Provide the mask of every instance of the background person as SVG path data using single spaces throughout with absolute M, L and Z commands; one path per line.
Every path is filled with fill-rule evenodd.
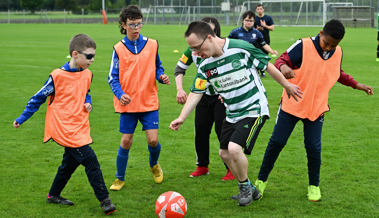
M 256 11 L 257 13 L 255 19 L 254 27 L 260 31 L 264 37 L 265 41 L 269 46 L 270 44 L 270 37 L 269 32 L 274 30 L 274 22 L 271 16 L 265 15 L 264 10 L 265 10 L 263 5 L 262 4 L 258 4 L 256 7 Z
M 244 40 L 252 44 L 256 47 L 261 49 L 261 50 L 267 54 L 270 53 L 275 56 L 279 55 L 277 51 L 272 49 L 265 41 L 263 36 L 261 32 L 254 28 L 255 14 L 253 11 L 250 10 L 243 13 L 242 18 L 242 26 L 231 31 L 228 37 L 231 38 Z M 263 78 L 265 76 L 264 72 L 260 72 Z
M 195 171 L 190 174 L 190 177 L 196 177 L 209 174 L 209 159 L 210 141 L 209 141 L 213 123 L 215 124 L 215 131 L 220 142 L 222 123 L 225 118 L 225 107 L 222 102 L 218 99 L 219 95 L 210 87 L 203 96 L 196 108 L 195 115 L 195 147 L 197 158 L 197 167 Z M 183 88 L 183 78 L 188 68 L 193 62 L 197 68 L 202 60 L 200 56 L 193 55 L 192 51 L 189 46 L 184 52 L 178 62 L 175 69 L 175 78 L 177 90 L 177 103 L 184 104 L 187 99 L 187 95 Z M 217 19 L 212 17 L 205 17 L 201 20 L 208 23 L 214 31 L 217 36 L 220 37 L 220 25 Z M 225 164 L 227 171 L 226 175 L 221 180 L 234 180 L 235 178 Z

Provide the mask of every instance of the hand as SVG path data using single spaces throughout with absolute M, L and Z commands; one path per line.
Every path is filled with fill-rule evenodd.
M 172 130 L 173 130 L 177 131 L 182 124 L 183 124 L 184 120 L 183 120 L 179 118 L 176 119 L 170 123 L 169 129 L 170 128 Z
M 91 112 L 92 110 L 92 105 L 90 103 L 86 103 L 85 102 L 84 107 L 87 112 Z
M 303 93 L 298 86 L 291 83 L 289 83 L 289 85 L 285 87 L 286 92 L 289 99 L 292 96 L 297 102 L 298 100 L 298 98 L 302 98 L 302 95 Z
M 170 83 L 169 78 L 166 74 L 162 74 L 164 75 L 161 75 L 159 79 L 162 81 L 164 82 L 162 83 L 169 85 Z
M 13 122 L 13 127 L 15 128 L 19 128 L 20 126 L 20 124 L 16 121 Z
M 260 23 L 262 27 L 265 27 L 267 26 L 265 21 L 264 20 L 260 20 Z M 263 29 L 264 28 L 262 28 L 262 29 Z
M 273 50 L 272 54 L 273 54 L 274 57 L 278 56 L 278 51 L 277 50 Z
M 120 99 L 120 102 L 122 106 L 125 106 L 131 102 L 131 97 L 130 99 L 129 95 L 125 94 L 123 94 Z
M 177 98 L 176 96 L 177 100 L 177 103 L 180 104 L 185 104 L 187 99 L 187 95 L 185 91 L 182 89 L 181 89 L 177 91 Z
M 263 31 L 265 29 L 261 26 L 257 26 L 257 28 L 256 29 L 260 31 Z
M 373 89 L 369 86 L 359 83 L 356 85 L 356 89 L 357 89 L 361 90 L 365 92 L 369 95 L 373 95 L 374 94 Z
M 282 74 L 283 74 L 286 79 L 290 79 L 295 77 L 295 73 L 291 68 L 284 64 L 280 66 L 280 70 Z

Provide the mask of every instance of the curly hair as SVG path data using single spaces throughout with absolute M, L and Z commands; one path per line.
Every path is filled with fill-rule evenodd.
M 122 34 L 126 35 L 126 31 L 123 27 L 122 23 L 126 23 L 127 19 L 131 20 L 142 19 L 143 17 L 141 10 L 138 7 L 138 6 L 133 5 L 129 5 L 121 10 L 119 18 L 119 25 L 121 34 Z

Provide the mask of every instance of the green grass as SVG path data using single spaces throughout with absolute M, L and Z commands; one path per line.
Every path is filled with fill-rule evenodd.
M 240 207 L 229 197 L 237 192 L 236 182 L 224 182 L 220 179 L 225 173 L 225 169 L 218 155 L 218 143 L 213 131 L 211 137 L 210 175 L 199 178 L 187 178 L 195 167 L 193 112 L 178 133 L 168 129 L 169 123 L 178 116 L 182 106 L 176 104 L 176 92 L 173 71 L 181 53 L 172 53 L 176 49 L 182 51 L 187 47 L 183 36 L 186 26 L 159 26 L 145 25 L 142 34 L 158 40 L 160 57 L 172 83 L 168 86 L 159 84 L 160 110 L 160 128 L 159 136 L 162 147 L 160 162 L 165 174 L 164 184 L 158 185 L 153 183 L 148 166 L 148 154 L 145 136 L 139 124 L 136 131 L 128 165 L 125 188 L 119 192 L 111 192 L 110 196 L 119 211 L 114 215 L 122 217 L 155 217 L 154 207 L 157 197 L 165 191 L 174 190 L 179 192 L 186 198 L 188 205 L 188 217 L 379 217 L 378 158 L 378 89 L 379 85 L 378 64 L 375 60 L 376 29 L 348 29 L 341 44 L 344 50 L 343 69 L 357 80 L 374 88 L 376 95 L 368 96 L 362 92 L 337 84 L 330 92 L 331 111 L 327 113 L 324 125 L 321 176 L 322 201 L 317 203 L 308 202 L 306 198 L 308 180 L 301 122 L 297 125 L 287 145 L 281 154 L 270 176 L 264 198 L 246 207 Z M 118 130 L 119 116 L 113 112 L 112 93 L 107 82 L 112 46 L 122 38 L 115 23 L 106 25 L 55 24 L 47 25 L 2 24 L 0 38 L 0 77 L 0 136 L 4 139 L 0 147 L 0 217 L 95 217 L 103 215 L 86 177 L 83 166 L 78 168 L 61 195 L 75 202 L 75 206 L 69 207 L 45 204 L 45 198 L 62 159 L 63 149 L 54 143 L 42 143 L 46 105 L 42 105 L 38 112 L 18 129 L 12 127 L 12 121 L 21 114 L 29 98 L 40 89 L 51 71 L 67 62 L 68 43 L 73 34 L 88 33 L 97 43 L 96 60 L 90 68 L 94 75 L 91 91 L 94 111 L 90 114 L 91 132 L 94 142 L 92 146 L 98 156 L 107 187 L 113 182 L 116 168 L 115 161 L 120 138 Z M 281 93 L 281 87 L 267 76 L 263 81 L 267 91 L 272 118 L 267 121 L 261 132 L 249 161 L 249 178 L 255 181 L 274 124 Z M 300 28 L 278 27 L 271 34 L 272 47 L 282 53 L 298 38 L 312 36 L 319 32 L 319 28 Z M 192 66 L 184 79 L 184 87 L 190 88 L 195 70 Z M 234 26 L 222 26 L 222 35 L 226 36 Z

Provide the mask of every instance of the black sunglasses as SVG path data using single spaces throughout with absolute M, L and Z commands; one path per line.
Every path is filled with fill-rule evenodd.
M 87 54 L 79 51 L 77 52 L 86 56 L 86 59 L 90 60 L 95 57 L 95 54 Z

